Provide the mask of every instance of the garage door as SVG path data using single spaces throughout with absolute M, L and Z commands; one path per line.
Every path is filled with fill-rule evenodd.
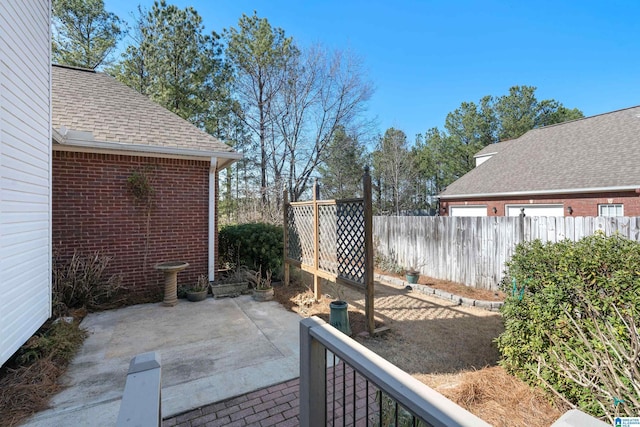
M 450 206 L 450 216 L 464 217 L 468 217 L 487 216 L 487 205 L 477 205 L 475 206 Z
M 525 208 L 525 216 L 564 216 L 564 210 L 563 205 L 507 205 L 506 208 L 507 212 L 507 216 L 516 216 L 520 215 L 521 208 Z

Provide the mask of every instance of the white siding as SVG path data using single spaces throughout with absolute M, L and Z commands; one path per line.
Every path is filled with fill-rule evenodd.
M 50 106 L 50 0 L 1 0 L 0 5 L 0 366 L 51 316 L 51 129 Z

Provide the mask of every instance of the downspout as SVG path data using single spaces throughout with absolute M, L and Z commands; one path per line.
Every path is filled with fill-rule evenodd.
M 209 217 L 208 226 L 208 275 L 209 281 L 215 280 L 216 245 L 217 228 L 216 227 L 216 200 L 217 190 L 216 186 L 217 166 L 217 157 L 210 157 L 209 182 L 209 206 L 208 219 Z

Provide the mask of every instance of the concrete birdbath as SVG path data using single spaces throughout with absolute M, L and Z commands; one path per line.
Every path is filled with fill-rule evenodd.
M 188 262 L 174 261 L 173 261 L 156 264 L 154 268 L 158 269 L 164 273 L 165 284 L 164 289 L 164 296 L 163 305 L 171 307 L 176 305 L 178 301 L 177 298 L 177 273 L 183 270 L 189 266 Z

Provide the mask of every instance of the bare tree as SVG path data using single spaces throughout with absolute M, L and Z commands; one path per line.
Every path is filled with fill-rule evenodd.
M 335 133 L 341 127 L 359 126 L 358 120 L 373 92 L 371 84 L 365 80 L 361 61 L 349 51 L 338 51 L 330 52 L 321 46 L 314 46 L 305 50 L 291 60 L 287 69 L 287 78 L 281 91 L 277 94 L 275 107 L 271 111 L 275 128 L 270 153 L 276 180 L 281 179 L 285 182 L 292 200 L 296 200 L 309 188 L 312 177 Z

